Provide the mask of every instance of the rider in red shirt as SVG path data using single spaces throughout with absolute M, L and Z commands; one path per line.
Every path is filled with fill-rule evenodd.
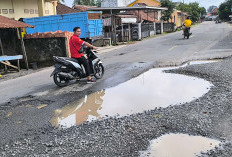
M 69 42 L 70 50 L 71 54 L 71 58 L 72 58 L 76 59 L 79 64 L 83 64 L 84 67 L 86 72 L 86 76 L 88 76 L 88 81 L 86 82 L 90 83 L 95 82 L 90 75 L 90 68 L 89 64 L 87 60 L 84 56 L 83 53 L 81 53 L 79 52 L 81 48 L 82 44 L 83 45 L 87 46 L 96 50 L 97 48 L 94 46 L 80 39 L 79 36 L 81 35 L 81 31 L 80 27 L 75 27 L 73 30 L 74 34 L 71 38 Z

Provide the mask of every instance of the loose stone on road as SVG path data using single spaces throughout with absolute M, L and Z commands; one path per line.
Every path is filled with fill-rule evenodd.
M 212 22 L 205 22 L 191 29 L 194 37 L 187 40 L 183 40 L 182 32 L 177 32 L 141 41 L 110 52 L 99 54 L 105 66 L 105 74 L 103 78 L 93 85 L 88 85 L 74 82 L 70 86 L 63 88 L 57 88 L 49 76 L 53 68 L 51 67 L 22 77 L 1 81 L 0 128 L 0 156 L 28 156 L 32 155 L 37 156 L 139 156 L 141 151 L 146 151 L 149 147 L 152 140 L 162 138 L 169 133 L 192 137 L 198 137 L 196 145 L 200 146 L 196 153 L 202 150 L 208 151 L 198 155 L 206 157 L 225 157 L 232 156 L 232 128 L 231 123 L 232 107 L 232 56 L 232 31 L 230 26 L 225 23 L 217 25 Z M 176 69 L 166 69 L 162 75 L 173 77 L 180 76 L 184 79 L 189 78 L 192 82 L 200 81 L 194 87 L 199 87 L 203 89 L 201 93 L 198 91 L 187 100 L 166 102 L 159 106 L 148 108 L 143 104 L 147 98 L 139 100 L 140 96 L 132 97 L 126 103 L 118 102 L 115 106 L 131 107 L 128 113 L 124 107 L 120 109 L 126 113 L 119 116 L 114 116 L 118 111 L 109 107 L 115 102 L 125 98 L 119 97 L 115 100 L 111 100 L 126 91 L 128 86 L 133 86 L 138 82 L 128 85 L 128 83 L 139 78 L 142 85 L 146 74 L 151 72 L 151 78 L 157 77 L 157 73 L 153 74 L 154 68 L 162 68 L 169 66 L 180 66 Z M 205 64 L 190 64 L 186 67 L 181 64 L 191 61 L 214 59 L 222 58 L 222 60 Z M 103 105 L 106 101 L 102 95 L 123 85 L 127 86 L 120 89 L 111 95 L 107 105 Z M 204 139 L 213 144 L 205 149 L 200 145 Z M 190 91 L 182 91 L 180 96 L 173 96 L 179 98 L 187 96 Z M 87 97 L 92 94 L 94 103 L 87 104 Z M 141 85 L 136 88 L 126 93 L 133 93 L 142 90 Z M 185 83 L 177 78 L 181 83 L 170 83 L 177 87 Z M 152 104 L 156 104 L 157 97 L 150 94 L 149 98 L 155 98 Z M 100 111 L 108 107 L 107 111 L 101 116 Z M 58 126 L 68 124 L 66 128 L 58 128 Z M 146 107 L 136 111 L 136 106 Z M 158 94 L 152 89 L 149 93 Z M 168 85 L 164 79 L 160 81 Z M 152 86 L 153 82 L 148 84 L 148 87 Z M 98 96 L 96 92 L 102 92 Z M 174 104 L 182 103 L 180 106 Z M 66 107 L 67 103 L 72 105 Z M 173 87 L 169 85 L 167 89 Z

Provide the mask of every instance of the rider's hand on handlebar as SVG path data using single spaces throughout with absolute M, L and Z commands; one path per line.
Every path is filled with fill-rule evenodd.
M 98 48 L 94 46 L 92 48 L 95 50 L 99 49 Z

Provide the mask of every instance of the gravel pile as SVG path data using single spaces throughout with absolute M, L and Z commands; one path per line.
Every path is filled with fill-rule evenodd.
M 220 62 L 200 65 L 193 65 L 178 69 L 169 71 L 168 72 L 183 74 L 202 78 L 210 82 L 214 85 L 209 92 L 200 98 L 188 103 L 175 105 L 175 104 L 166 108 L 157 108 L 153 110 L 137 114 L 130 115 L 123 117 L 106 117 L 99 121 L 88 122 L 78 126 L 59 130 L 48 126 L 33 136 L 23 139 L 11 142 L 0 147 L 0 156 L 9 156 L 13 155 L 20 156 L 102 156 L 139 156 L 139 152 L 147 149 L 150 141 L 163 135 L 169 133 L 182 133 L 207 137 L 221 141 L 221 146 L 209 152 L 202 154 L 203 157 L 209 156 L 226 157 L 232 156 L 232 124 L 231 126 L 232 118 L 232 81 L 232 58 L 228 58 Z

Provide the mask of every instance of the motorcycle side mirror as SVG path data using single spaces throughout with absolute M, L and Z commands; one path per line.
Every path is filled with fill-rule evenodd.
M 99 51 L 93 50 L 92 51 L 97 54 L 98 52 Z

